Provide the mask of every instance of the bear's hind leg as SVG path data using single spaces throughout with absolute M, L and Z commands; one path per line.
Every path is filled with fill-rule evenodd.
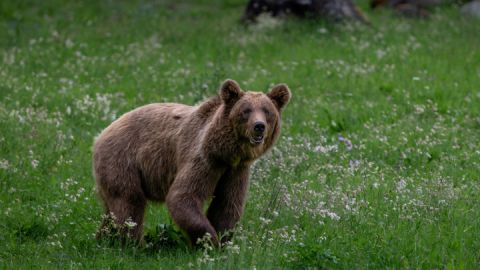
M 107 208 L 106 211 L 104 215 L 102 217 L 102 221 L 100 226 L 97 232 L 96 233 L 96 239 L 99 240 L 103 239 L 106 235 L 107 236 L 110 230 L 111 223 L 112 225 L 112 219 L 110 215 L 110 212 Z
M 141 242 L 143 237 L 143 228 L 144 216 L 147 200 L 145 195 L 141 186 L 141 179 L 136 169 L 128 166 L 121 166 L 123 158 L 119 157 L 118 165 L 111 160 L 107 159 L 105 160 L 98 158 L 95 163 L 95 174 L 98 193 L 104 203 L 106 214 L 99 231 L 97 234 L 97 238 L 108 236 L 114 237 L 118 234 L 124 244 L 128 239 Z M 110 164 L 115 164 L 115 166 L 106 166 Z
M 118 227 L 120 236 L 124 242 L 129 239 L 142 243 L 143 233 L 144 214 L 146 206 L 146 199 L 143 195 L 138 197 L 134 200 L 127 198 L 117 198 L 109 202 L 110 216 Z

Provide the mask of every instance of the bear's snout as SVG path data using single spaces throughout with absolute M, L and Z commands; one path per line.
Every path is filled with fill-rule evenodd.
M 263 133 L 265 130 L 265 123 L 258 121 L 259 122 L 255 122 L 254 126 L 254 130 L 256 134 L 263 134 Z
M 261 121 L 255 121 L 253 125 L 253 131 L 251 135 L 250 142 L 254 145 L 258 145 L 264 142 L 264 134 L 266 129 L 266 125 L 265 122 Z

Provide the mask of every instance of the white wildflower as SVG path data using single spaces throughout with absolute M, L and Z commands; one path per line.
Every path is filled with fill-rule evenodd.
M 38 167 L 39 163 L 39 161 L 35 159 L 34 158 L 31 162 L 31 164 L 34 169 Z
M 2 169 L 7 170 L 10 166 L 9 161 L 4 159 L 0 160 L 0 169 Z
M 405 188 L 407 184 L 407 182 L 403 179 L 401 179 L 401 180 L 397 182 L 396 186 L 396 190 L 399 192 L 402 192 Z
M 123 223 L 130 229 L 132 229 L 137 226 L 137 223 L 131 220 L 132 219 L 128 219 Z

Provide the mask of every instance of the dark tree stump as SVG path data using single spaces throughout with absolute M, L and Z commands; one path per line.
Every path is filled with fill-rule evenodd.
M 350 0 L 250 0 L 246 8 L 243 20 L 247 22 L 255 22 L 258 16 L 262 14 L 269 14 L 274 17 L 285 16 L 291 15 L 302 18 L 312 18 L 325 19 L 335 21 L 341 21 L 346 19 L 364 22 L 367 22 L 366 18 L 354 3 Z
M 381 7 L 385 7 L 393 9 L 396 13 L 402 16 L 413 18 L 427 18 L 429 15 L 429 8 L 441 4 L 443 0 L 370 0 L 370 8 L 375 9 Z

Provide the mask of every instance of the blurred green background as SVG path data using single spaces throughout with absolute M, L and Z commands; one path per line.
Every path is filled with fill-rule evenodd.
M 1 1 L 0 9 L 0 267 L 7 269 L 128 269 L 132 268 L 273 269 L 475 269 L 480 263 L 480 163 L 480 34 L 479 20 L 462 17 L 457 5 L 444 5 L 433 10 L 429 19 L 404 19 L 387 9 L 369 11 L 367 1 L 356 1 L 371 22 L 371 26 L 353 23 L 332 24 L 325 21 L 263 18 L 258 24 L 246 26 L 239 23 L 247 1 Z M 91 165 L 91 146 L 96 135 L 120 115 L 136 107 L 153 102 L 178 102 L 193 105 L 216 93 L 220 82 L 227 78 L 236 79 L 244 89 L 262 91 L 277 83 L 284 82 L 290 86 L 294 97 L 284 112 L 282 136 L 276 147 L 253 166 L 246 210 L 232 244 L 221 250 L 190 250 L 181 242 L 159 247 L 156 243 L 178 235 L 163 205 L 150 205 L 147 215 L 146 230 L 151 248 L 121 247 L 96 242 L 94 236 L 103 211 L 95 193 Z

